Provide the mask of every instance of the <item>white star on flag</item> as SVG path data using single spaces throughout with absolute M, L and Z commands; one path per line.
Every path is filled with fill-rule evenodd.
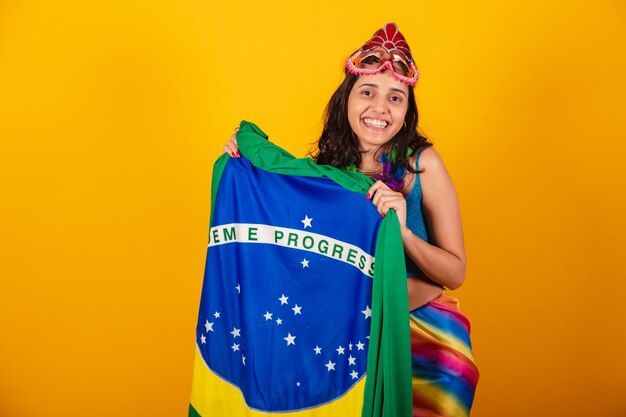
M 364 350 L 364 344 L 359 341 L 356 346 L 357 346 L 357 349 L 360 350 Z
M 348 346 L 350 351 L 352 350 L 353 344 L 350 342 Z
M 302 264 L 303 268 L 309 267 L 309 261 L 305 258 L 306 259 L 302 259 L 304 260 L 300 262 Z
M 207 332 L 209 331 L 213 331 L 213 327 L 212 327 L 214 323 L 212 322 L 208 322 L 208 320 L 206 320 L 205 325 L 206 330 Z
M 301 307 L 296 304 L 294 308 L 291 309 L 294 311 L 294 315 L 295 315 L 301 314 L 301 308 L 303 307 Z
M 238 293 L 240 293 L 241 287 L 240 289 L 240 284 L 238 283 L 236 287 L 234 288 L 236 288 Z
M 312 227 L 311 222 L 314 219 L 312 218 L 308 218 L 308 215 L 305 215 L 305 219 L 301 220 L 304 226 L 304 230 L 305 229 L 308 227 Z
M 288 336 L 283 339 L 287 341 L 287 346 L 289 346 L 291 344 L 295 345 L 295 340 L 296 336 L 293 336 L 289 333 L 288 332 Z
M 239 350 L 239 346 L 241 345 L 237 344 L 234 343 L 231 347 L 233 350 L 234 353 L 236 351 Z
M 229 333 L 232 334 L 235 339 L 237 337 L 240 336 L 240 329 L 237 329 L 235 326 L 233 330 Z
M 334 363 L 329 360 L 330 361 L 326 364 L 324 365 L 326 366 L 328 371 L 330 372 L 331 370 L 335 370 L 335 364 L 337 363 Z
M 278 318 L 277 320 L 276 318 L 276 324 L 278 325 L 282 325 L 282 319 Z
M 371 311 L 372 311 L 369 306 L 366 306 L 366 309 L 362 311 L 361 312 L 365 315 L 365 319 L 370 318 L 371 316 Z
M 272 319 L 272 313 L 271 313 L 268 311 L 267 311 L 264 316 L 267 322 L 268 321 Z
M 242 355 L 242 363 L 245 367 L 246 364 L 245 362 L 246 358 L 246 357 Z
M 352 377 L 352 379 L 356 379 L 358 378 L 358 374 L 357 372 L 353 370 L 350 374 Z
M 316 347 L 314 349 L 316 355 L 317 355 L 321 354 L 321 350 L 322 350 L 317 344 Z
M 220 312 L 217 311 L 213 314 L 215 318 L 220 318 Z
M 339 355 L 343 355 L 344 354 L 344 350 L 346 350 L 341 346 L 340 346 L 336 349 Z
M 301 384 L 298 380 L 298 382 L 296 382 L 296 386 L 299 387 L 301 386 Z
M 201 335 L 201 342 L 202 344 L 206 344 L 206 337 L 203 335 Z
M 277 298 L 281 301 L 281 305 L 285 304 L 289 304 L 288 303 L 287 301 L 289 297 L 286 297 L 283 293 L 282 296 L 279 298 Z
M 354 365 L 356 366 L 355 360 L 357 359 L 355 358 L 350 355 L 348 359 L 349 363 L 349 365 Z

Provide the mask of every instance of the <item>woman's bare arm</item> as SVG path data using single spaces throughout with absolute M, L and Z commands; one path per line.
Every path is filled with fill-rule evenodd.
M 464 283 L 466 263 L 463 234 L 459 203 L 453 183 L 440 156 L 433 147 L 423 150 L 420 160 L 419 168 L 425 170 L 420 175 L 426 221 L 431 232 L 432 245 L 415 235 L 406 226 L 401 224 L 402 237 L 405 251 L 427 277 L 433 281 L 451 289 L 456 289 Z

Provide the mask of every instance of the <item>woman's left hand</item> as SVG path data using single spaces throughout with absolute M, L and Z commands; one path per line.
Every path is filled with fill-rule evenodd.
M 383 182 L 379 180 L 368 190 L 367 199 L 371 199 L 372 202 L 377 208 L 383 218 L 392 207 L 396 212 L 399 222 L 401 230 L 406 229 L 406 201 L 403 194 L 392 190 Z

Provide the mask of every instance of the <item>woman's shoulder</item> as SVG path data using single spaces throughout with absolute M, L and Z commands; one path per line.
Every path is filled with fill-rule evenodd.
M 419 157 L 418 166 L 416 167 L 421 174 L 425 174 L 426 172 L 439 170 L 443 167 L 445 168 L 443 161 L 440 155 L 434 147 L 435 146 L 430 146 L 417 153 L 413 158 L 411 162 L 414 167 L 418 157 Z
M 438 181 L 437 179 L 443 176 L 446 177 L 448 174 L 441 156 L 433 146 L 426 147 L 411 157 L 410 161 L 411 165 L 417 169 L 418 173 L 414 174 L 410 172 L 407 172 L 407 176 L 406 187 L 404 193 L 406 197 L 413 189 L 418 180 L 420 184 L 419 189 L 430 188 L 429 186 Z
M 441 206 L 443 201 L 452 201 L 456 200 L 456 191 L 452 180 L 441 156 L 434 148 L 431 147 L 424 150 L 419 160 L 419 167 L 424 170 L 420 175 L 420 180 L 423 196 L 424 205 L 427 209 L 430 205 L 433 210 Z

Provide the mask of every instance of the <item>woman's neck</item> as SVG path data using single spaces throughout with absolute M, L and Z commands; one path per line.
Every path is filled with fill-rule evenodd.
M 382 163 L 378 160 L 377 155 L 378 157 L 380 152 L 373 150 L 369 150 L 362 153 L 361 156 L 361 161 L 358 167 L 360 171 L 364 172 L 372 173 L 372 175 L 378 173 L 382 170 Z

